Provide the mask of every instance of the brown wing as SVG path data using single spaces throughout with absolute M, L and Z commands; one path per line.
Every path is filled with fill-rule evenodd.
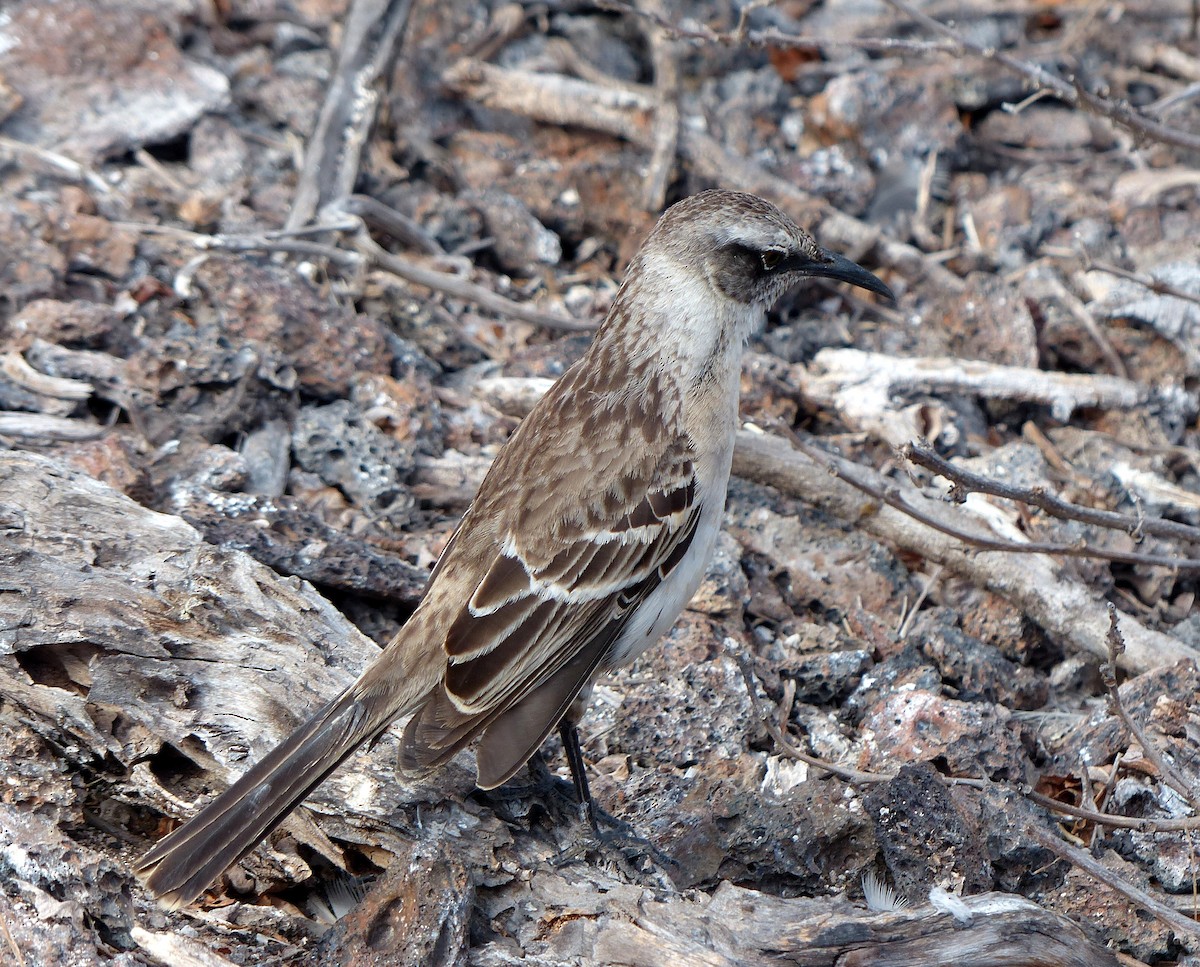
M 653 464 L 623 475 L 614 486 L 596 488 L 586 520 L 547 519 L 551 526 L 539 528 L 520 515 L 528 508 L 513 509 L 511 526 L 491 545 L 499 551 L 448 630 L 445 642 L 447 661 L 444 685 L 408 723 L 400 764 L 408 771 L 425 771 L 443 763 L 480 732 L 479 783 L 485 789 L 505 781 L 535 750 L 606 657 L 637 605 L 674 569 L 690 545 L 698 519 L 694 467 L 685 447 L 674 445 L 660 452 Z M 525 546 L 519 545 L 515 534 L 525 535 Z

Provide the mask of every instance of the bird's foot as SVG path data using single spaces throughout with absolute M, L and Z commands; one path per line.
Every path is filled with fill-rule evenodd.
M 680 866 L 674 859 L 637 831 L 633 824 L 612 815 L 592 801 L 574 803 L 575 822 L 571 824 L 570 832 L 575 839 L 550 860 L 553 866 L 563 866 L 586 859 L 589 855 L 604 854 L 618 858 L 627 869 L 641 877 L 651 873 L 666 881 L 658 885 L 670 884 L 670 869 Z
M 541 752 L 536 752 L 528 762 L 530 780 L 524 783 L 510 782 L 491 790 L 477 790 L 475 795 L 487 803 L 505 822 L 514 823 L 526 818 L 539 807 L 545 811 L 556 825 L 573 820 L 577 814 L 579 806 L 572 783 L 553 774 L 547 766 Z
M 540 807 L 560 833 L 560 839 L 570 839 L 550 860 L 551 866 L 560 867 L 587 860 L 590 855 L 616 857 L 633 879 L 651 874 L 664 881 L 655 885 L 664 886 L 670 882 L 669 870 L 678 867 L 678 863 L 638 832 L 634 826 L 603 809 L 589 797 L 581 802 L 574 784 L 553 774 L 539 752 L 529 760 L 530 781 L 525 783 L 508 783 L 496 789 L 476 792 L 506 823 L 526 822 L 532 811 Z

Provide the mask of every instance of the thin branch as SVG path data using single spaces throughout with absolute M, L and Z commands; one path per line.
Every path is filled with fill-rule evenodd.
M 1056 276 L 1048 274 L 1047 281 L 1059 299 L 1088 333 L 1101 352 L 1113 373 L 1121 378 L 1128 379 L 1129 373 L 1122 358 L 1085 304 L 1060 281 Z
M 452 93 L 492 109 L 507 111 L 552 125 L 601 131 L 642 147 L 654 148 L 653 120 L 660 103 L 651 90 L 645 87 L 610 83 L 603 85 L 557 73 L 549 74 L 525 69 L 507 68 L 469 58 L 461 58 L 442 73 L 442 84 Z
M 949 480 L 953 486 L 948 499 L 961 503 L 967 493 L 978 492 L 1034 506 L 1057 518 L 1066 519 L 1124 532 L 1135 538 L 1142 534 L 1171 538 L 1190 543 L 1200 543 L 1200 527 L 1163 519 L 1129 515 L 1113 511 L 1083 507 L 1047 493 L 1041 487 L 1025 488 L 1012 486 L 964 469 L 942 458 L 928 446 L 911 443 L 899 447 L 901 456 L 913 463 Z
M 692 20 L 682 25 L 670 21 L 656 11 L 642 9 L 623 0 L 598 0 L 597 6 L 601 9 L 624 14 L 650 21 L 672 39 L 695 46 L 711 46 L 790 49 L 833 48 L 846 48 L 883 53 L 897 52 L 914 53 L 949 52 L 957 47 L 952 41 L 922 41 L 903 39 L 816 35 L 801 36 L 783 33 L 776 28 L 756 30 L 747 29 L 744 15 L 740 17 L 738 26 L 729 31 L 718 31 Z
M 381 268 L 398 276 L 408 282 L 472 302 L 485 310 L 555 330 L 571 332 L 586 332 L 595 330 L 597 324 L 538 310 L 509 299 L 487 288 L 452 274 L 431 269 L 384 250 L 364 231 L 359 234 L 356 243 L 361 253 Z
M 111 194 L 112 187 L 94 170 L 58 153 L 7 137 L 0 137 L 0 149 L 19 155 L 26 155 L 40 160 L 54 168 L 73 180 L 84 182 L 101 194 Z
M 7 942 L 14 955 L 14 962 L 20 967 L 26 967 L 26 961 L 22 952 L 16 942 L 8 926 L 6 917 L 0 912 L 0 931 L 2 931 Z
M 896 777 L 892 774 L 869 773 L 831 763 L 807 753 L 795 746 L 762 706 L 756 687 L 756 679 L 747 659 L 740 649 L 731 641 L 726 643 L 726 651 L 737 665 L 747 689 L 753 707 L 761 725 L 766 730 L 782 753 L 789 757 L 852 782 L 871 783 L 888 781 Z
M 1200 296 L 1156 279 L 1149 275 L 1134 272 L 1106 262 L 1094 261 L 1086 251 L 1082 253 L 1084 271 L 1098 271 L 1131 281 L 1148 289 L 1156 294 L 1182 299 L 1200 305 Z M 1058 249 L 1046 249 L 1045 253 L 1057 257 L 1068 253 Z M 1070 255 L 1078 254 L 1071 250 Z
M 276 251 L 325 258 L 345 268 L 359 268 L 366 262 L 398 276 L 408 282 L 470 302 L 490 312 L 558 331 L 581 332 L 594 330 L 597 324 L 535 309 L 510 299 L 492 290 L 453 274 L 429 268 L 387 251 L 374 242 L 364 228 L 362 219 L 346 210 L 349 216 L 343 223 L 318 225 L 254 235 L 206 235 L 171 226 L 124 222 L 113 222 L 117 226 L 152 234 L 169 235 L 183 239 L 203 251 L 247 252 L 252 251 Z M 357 231 L 355 242 L 358 251 L 351 251 L 334 245 L 293 239 L 296 234 L 326 233 L 333 231 Z
M 1140 747 L 1145 757 L 1153 764 L 1161 778 L 1187 800 L 1194 809 L 1200 809 L 1194 790 L 1179 773 L 1174 766 L 1165 759 L 1155 744 L 1148 739 L 1140 725 L 1130 714 L 1124 706 L 1117 686 L 1115 670 L 1118 660 L 1125 650 L 1125 643 L 1119 628 L 1117 608 L 1109 602 L 1108 608 L 1110 627 L 1108 639 L 1109 661 L 1099 667 L 1111 708 L 1124 724 Z
M 1071 847 L 1049 832 L 1031 822 L 1027 824 L 1027 834 L 1040 845 L 1062 860 L 1078 867 L 1088 874 L 1111 887 L 1151 913 L 1177 933 L 1184 936 L 1200 937 L 1200 924 L 1166 905 L 1095 860 L 1087 851 Z
M 744 429 L 738 434 L 734 457 L 734 472 L 740 476 L 770 486 L 851 524 L 866 534 L 940 564 L 979 587 L 1002 596 L 1052 636 L 1087 654 L 1107 659 L 1107 622 L 1102 614 L 1103 598 L 1074 575 L 1054 566 L 1053 558 L 1043 555 L 1021 560 L 1014 555 L 975 552 L 958 541 L 875 499 L 863 499 L 862 491 L 829 472 L 830 455 L 815 462 L 783 437 L 756 429 Z M 1137 672 L 1196 658 L 1196 650 L 1174 637 L 1133 620 L 1125 628 L 1129 647 L 1122 666 Z M 856 473 L 886 489 L 888 481 L 875 470 L 857 466 Z M 914 492 L 915 497 L 938 513 L 946 513 L 947 505 Z
M 1151 834 L 1167 832 L 1188 831 L 1200 829 L 1200 816 L 1181 819 L 1129 817 L 1106 813 L 1084 807 L 1064 803 L 1031 789 L 1023 791 L 1024 797 L 1044 808 L 1069 816 L 1112 828 L 1131 829 Z
M 888 4 L 927 29 L 950 39 L 960 51 L 968 52 L 997 63 L 1026 78 L 1039 88 L 1047 88 L 1071 107 L 1083 107 L 1139 135 L 1192 150 L 1200 150 L 1200 136 L 1179 130 L 1158 122 L 1123 104 L 1108 100 L 1086 90 L 1078 82 L 1060 77 L 1043 68 L 966 37 L 950 26 L 935 19 L 904 0 L 887 0 Z
M 932 515 L 909 504 L 895 486 L 882 486 L 860 479 L 848 469 L 848 463 L 802 440 L 786 425 L 777 422 L 774 427 L 811 459 L 826 466 L 829 472 L 864 493 L 929 527 L 981 550 L 1028 554 L 1044 554 L 1101 559 L 1124 563 L 1169 567 L 1182 571 L 1200 570 L 1200 559 L 1131 553 L 1091 547 L 1084 541 L 1068 544 L 1057 542 L 1031 542 L 1023 543 L 988 537 L 942 522 Z
M 408 247 L 432 256 L 446 256 L 446 251 L 433 235 L 413 219 L 392 207 L 366 195 L 353 194 L 337 202 L 337 210 L 349 215 L 361 218 L 370 226 L 391 236 Z
M 918 595 L 908 610 L 897 631 L 897 638 L 902 641 L 906 638 L 920 608 L 941 576 L 944 566 L 938 563 L 932 573 L 928 577 Z

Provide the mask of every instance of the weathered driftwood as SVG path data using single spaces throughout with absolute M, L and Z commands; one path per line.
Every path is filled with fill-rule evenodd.
M 953 358 L 904 358 L 852 349 L 825 349 L 816 354 L 810 369 L 796 367 L 795 375 L 804 395 L 817 404 L 834 410 L 849 426 L 869 431 L 897 447 L 922 436 L 922 410 L 938 402 L 908 402 L 912 396 L 966 394 L 985 399 L 1002 399 L 1047 405 L 1056 420 L 1066 421 L 1081 407 L 1128 409 L 1153 402 L 1186 412 L 1195 411 L 1195 400 L 1180 388 L 1162 386 L 1153 388 L 1115 376 L 1054 372 Z
M 222 785 L 242 770 L 240 764 L 259 757 L 317 706 L 352 680 L 378 649 L 307 583 L 282 577 L 242 553 L 217 549 L 182 519 L 149 511 L 111 488 L 61 464 L 28 452 L 0 452 L 0 693 L 37 730 L 87 763 L 107 756 L 132 767 L 127 795 L 141 798 L 172 815 L 186 816 L 199 792 Z M 326 792 L 342 815 L 378 812 L 378 801 L 396 801 L 397 790 L 376 788 L 391 781 L 351 768 L 338 780 L 339 792 Z M 203 770 L 204 781 L 192 789 L 167 789 L 162 782 L 176 770 L 156 768 L 166 746 Z M 301 813 L 291 828 L 335 863 L 340 855 Z

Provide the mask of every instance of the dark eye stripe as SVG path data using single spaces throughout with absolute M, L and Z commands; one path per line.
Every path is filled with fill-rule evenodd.
M 782 250 L 773 248 L 760 250 L 740 243 L 731 243 L 726 247 L 726 251 L 743 261 L 744 270 L 760 273 L 772 272 L 787 261 L 787 253 Z

